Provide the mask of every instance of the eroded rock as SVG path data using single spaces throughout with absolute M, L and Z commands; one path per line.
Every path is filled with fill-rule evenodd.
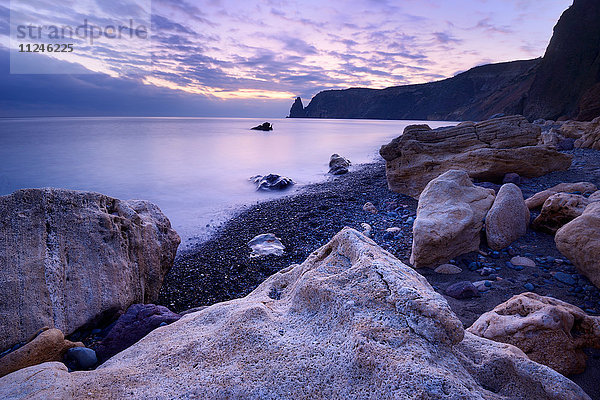
M 597 191 L 596 185 L 590 182 L 579 182 L 575 183 L 561 183 L 543 191 L 537 193 L 525 200 L 527 207 L 531 210 L 541 207 L 548 198 L 553 195 L 559 193 L 571 193 L 575 192 L 581 194 L 589 194 Z
M 480 338 L 466 332 L 441 295 L 437 294 L 423 277 L 356 231 L 345 228 L 326 245 L 313 253 L 303 264 L 289 267 L 270 277 L 247 297 L 213 305 L 199 312 L 188 314 L 175 323 L 155 330 L 136 344 L 113 357 L 94 371 L 69 374 L 61 363 L 48 363 L 22 370 L 0 379 L 0 398 L 28 399 L 53 398 L 84 398 L 92 393 L 95 398 L 126 398 L 130 399 L 167 398 L 322 399 L 355 399 L 368 398 L 405 400 L 419 398 L 490 399 L 568 400 L 589 399 L 579 387 L 551 369 L 531 361 L 516 347 Z
M 503 185 L 498 192 L 494 202 L 485 219 L 487 243 L 489 247 L 495 250 L 500 250 L 508 246 L 514 241 L 525 234 L 529 225 L 530 213 L 526 205 L 520 188 L 514 184 L 510 183 Z
M 459 255 L 479 249 L 480 239 L 480 232 L 483 226 L 483 221 L 495 198 L 493 190 L 479 187 L 474 185 L 465 171 L 451 170 L 431 181 L 423 191 L 419 200 L 416 219 L 413 226 L 413 240 L 410 261 L 415 268 L 434 266 L 442 264 Z
M 560 228 L 577 217 L 583 214 L 584 210 L 590 202 L 587 198 L 581 195 L 565 193 L 556 193 L 548 198 L 543 205 L 540 214 L 534 220 L 532 224 L 533 228 L 550 234 L 554 234 Z
M 528 292 L 514 296 L 507 301 L 497 306 L 493 310 L 482 315 L 467 331 L 482 337 L 496 341 L 511 344 L 519 348 L 532 360 L 548 366 L 564 375 L 578 374 L 585 370 L 586 362 L 586 356 L 583 349 L 587 347 L 600 348 L 600 317 L 589 316 L 577 307 L 562 301 Z

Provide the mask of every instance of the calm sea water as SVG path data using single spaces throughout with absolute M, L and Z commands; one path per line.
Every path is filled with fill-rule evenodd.
M 328 159 L 333 152 L 349 158 L 355 165 L 377 160 L 379 147 L 400 134 L 408 124 L 419 123 L 414 121 L 266 119 L 273 123 L 275 130 L 271 132 L 250 131 L 250 127 L 262 123 L 265 119 L 197 118 L 29 118 L 29 119 L 0 119 L 0 196 L 22 188 L 56 187 L 99 192 L 122 199 L 145 199 L 156 203 L 169 218 L 185 243 L 194 238 L 205 239 L 211 231 L 211 226 L 223 221 L 239 206 L 284 195 L 257 192 L 248 179 L 252 175 L 274 173 L 289 176 L 299 184 L 289 194 L 306 184 L 327 179 Z M 431 127 L 445 126 L 450 123 L 428 121 Z

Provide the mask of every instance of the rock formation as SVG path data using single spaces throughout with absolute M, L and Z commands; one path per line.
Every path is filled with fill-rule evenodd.
M 561 228 L 556 232 L 555 239 L 556 245 L 559 251 L 569 259 L 576 266 L 580 273 L 586 276 L 595 286 L 600 288 L 600 202 L 591 202 L 585 209 L 582 215 L 576 218 Z
M 487 241 L 489 247 L 495 250 L 500 250 L 508 246 L 514 241 L 526 233 L 530 218 L 530 212 L 526 205 L 520 188 L 514 184 L 509 183 L 504 185 L 500 188 L 492 207 L 485 217 L 486 233 Z
M 0 325 L 2 329 L 0 348 L 5 348 L 28 338 L 44 326 L 55 327 L 67 334 L 105 314 L 127 309 L 132 303 L 149 302 L 156 299 L 164 277 L 173 262 L 180 239 L 158 207 L 149 202 L 136 200 L 124 201 L 96 193 L 54 189 L 25 189 L 0 198 L 0 303 Z
M 511 344 L 519 348 L 532 360 L 548 366 L 564 375 L 578 374 L 585 370 L 586 362 L 586 356 L 583 349 L 587 347 L 600 348 L 600 317 L 593 317 L 589 316 L 579 308 L 570 304 L 550 297 L 541 296 L 534 293 L 524 293 L 515 296 L 479 317 L 467 331 L 479 336 L 496 341 Z
M 581 215 L 582 215 L 585 209 L 590 202 L 587 198 L 581 195 L 565 193 L 558 193 L 549 197 L 544 203 L 540 213 L 535 219 L 532 224 L 532 228 L 554 235 L 559 228 Z
M 480 232 L 483 226 L 483 221 L 495 198 L 493 190 L 474 186 L 465 171 L 451 170 L 431 181 L 424 190 L 419 200 L 416 218 L 413 225 L 413 240 L 410 261 L 415 268 L 428 267 L 435 267 L 448 261 L 454 257 L 468 252 L 478 250 L 480 242 Z
M 127 398 L 132 399 L 165 398 L 326 399 L 487 399 L 572 400 L 589 398 L 577 385 L 551 369 L 530 360 L 514 346 L 483 339 L 466 332 L 442 296 L 436 293 L 424 278 L 354 230 L 344 229 L 325 246 L 311 254 L 305 262 L 280 271 L 265 281 L 247 297 L 218 304 L 185 316 L 175 323 L 155 330 L 133 346 L 113 357 L 94 371 L 71 373 L 61 363 L 48 363 L 18 371 L 0 379 L 0 398 L 35 399 Z
M 306 117 L 306 113 L 300 97 L 297 97 L 294 102 L 290 110 L 289 118 L 301 118 Z
M 590 182 L 582 182 L 572 183 L 568 182 L 558 184 L 550 188 L 537 193 L 525 200 L 527 207 L 531 210 L 541 207 L 548 198 L 558 193 L 570 193 L 589 194 L 594 193 L 597 189 L 596 185 Z
M 507 173 L 516 173 L 525 177 L 537 177 L 556 170 L 567 170 L 571 164 L 572 156 L 538 145 L 541 129 L 536 125 L 530 124 L 523 116 L 509 116 L 477 123 L 468 122 L 462 123 L 455 127 L 449 127 L 432 130 L 426 125 L 413 125 L 406 128 L 403 135 L 396 138 L 388 144 L 381 147 L 380 154 L 386 161 L 386 172 L 388 185 L 391 190 L 417 198 L 428 182 L 448 170 L 457 169 L 468 171 L 470 177 L 482 180 L 501 181 Z

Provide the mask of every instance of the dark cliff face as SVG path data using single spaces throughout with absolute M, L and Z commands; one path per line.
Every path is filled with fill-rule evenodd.
M 298 116 L 313 118 L 415 119 L 422 120 L 484 120 L 495 114 L 522 114 L 531 120 L 542 118 L 548 119 L 571 118 L 590 120 L 600 114 L 600 0 L 575 0 L 573 6 L 564 12 L 554 30 L 554 34 L 543 59 L 510 62 L 480 66 L 446 80 L 424 84 L 375 89 L 358 88 L 319 92 Z
M 424 84 L 394 87 L 383 89 L 371 89 L 359 88 L 325 91 L 316 95 L 304 110 L 305 116 L 311 118 L 346 118 L 391 119 L 448 120 L 483 119 L 498 113 L 512 114 L 521 112 L 523 99 L 532 82 L 539 59 L 480 66 L 446 80 Z
M 300 97 L 297 97 L 290 110 L 290 114 L 289 117 L 292 118 L 301 118 L 306 116 L 306 115 L 302 101 Z
M 590 119 L 600 114 L 600 54 L 600 0 L 575 0 L 572 6 L 564 12 L 554 29 L 554 33 L 537 73 L 525 105 L 525 115 L 551 119 L 562 117 Z

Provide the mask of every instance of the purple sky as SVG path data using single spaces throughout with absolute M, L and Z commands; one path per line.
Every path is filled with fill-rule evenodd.
M 0 115 L 40 115 L 44 114 L 75 115 L 152 115 L 285 116 L 294 97 L 302 96 L 305 102 L 322 89 L 364 86 L 376 88 L 437 80 L 485 63 L 542 57 L 560 14 L 572 4 L 572 0 L 418 0 L 291 1 L 175 0 L 68 0 L 61 1 L 35 0 L 35 7 L 13 10 L 13 24 L 17 17 L 37 24 L 66 23 L 76 26 L 88 15 L 102 22 L 133 17 L 145 3 L 152 12 L 151 49 L 145 51 L 140 43 L 100 40 L 92 46 L 77 42 L 73 54 L 62 54 L 52 60 L 43 55 L 31 61 L 30 65 L 56 65 L 58 71 L 65 62 L 76 63 L 101 74 L 81 75 L 29 75 L 8 73 L 8 49 L 11 45 L 8 1 L 1 0 L 0 12 Z M 72 98 L 51 100 L 50 93 L 65 90 Z

